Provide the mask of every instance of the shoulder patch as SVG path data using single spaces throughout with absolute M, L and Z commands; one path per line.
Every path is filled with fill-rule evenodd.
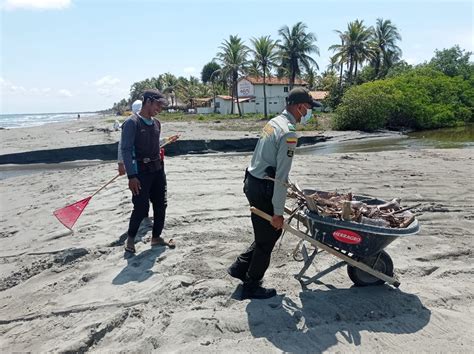
M 297 144 L 298 139 L 296 138 L 287 138 L 286 140 L 287 144 Z
M 296 131 L 296 129 L 294 125 L 290 123 L 288 123 L 288 127 L 289 131 Z
M 267 123 L 264 127 L 262 132 L 262 136 L 265 138 L 273 134 L 274 130 L 273 126 L 269 123 Z
M 294 150 L 288 149 L 287 152 L 287 156 L 291 158 L 292 157 L 294 156 Z

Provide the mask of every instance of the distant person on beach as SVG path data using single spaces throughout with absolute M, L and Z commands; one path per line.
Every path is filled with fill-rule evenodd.
M 242 299 L 266 299 L 276 295 L 276 289 L 262 287 L 261 282 L 270 263 L 271 254 L 275 244 L 281 234 L 284 221 L 283 216 L 287 191 L 286 185 L 297 143 L 297 138 L 295 130 L 296 123 L 305 123 L 312 117 L 312 110 L 317 104 L 306 89 L 299 87 L 291 90 L 287 99 L 286 109 L 278 116 L 270 120 L 264 127 L 254 151 L 250 164 L 245 173 L 244 186 L 244 192 L 251 206 L 255 207 L 272 216 L 272 223 L 252 213 L 251 217 L 254 233 L 254 241 L 247 250 L 238 256 L 236 260 L 226 271 L 232 276 L 243 281 Z M 277 183 L 265 177 L 275 179 Z
M 78 114 L 77 117 L 78 121 L 80 118 L 80 114 Z
M 127 252 L 135 253 L 135 237 L 141 222 L 148 214 L 150 200 L 152 204 L 154 217 L 151 246 L 167 246 L 171 248 L 176 247 L 173 239 L 166 241 L 161 235 L 164 225 L 167 202 L 167 187 L 166 178 L 160 154 L 160 145 L 161 123 L 153 117 L 159 113 L 167 106 L 168 102 L 164 95 L 159 90 L 151 89 L 143 92 L 143 102 L 141 110 L 128 118 L 122 126 L 121 149 L 125 168 L 129 181 L 129 188 L 132 194 L 133 209 L 130 220 L 125 248 Z M 170 138 L 174 141 L 179 137 L 175 136 Z

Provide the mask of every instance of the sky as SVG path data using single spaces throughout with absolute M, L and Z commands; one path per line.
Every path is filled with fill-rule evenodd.
M 398 28 L 403 40 L 398 44 L 403 52 L 402 58 L 412 65 L 432 59 L 435 49 L 449 48 L 457 44 L 467 51 L 474 51 L 473 1 L 423 0 L 362 0 L 358 1 L 314 0 L 134 0 L 0 0 L 0 114 L 94 111 L 108 108 L 123 98 L 128 98 L 130 87 L 134 82 L 168 72 L 178 76 L 199 76 L 203 66 L 215 57 L 221 43 L 231 35 L 239 35 L 249 46 L 251 38 L 266 35 L 278 40 L 278 30 L 285 25 L 290 27 L 301 21 L 316 35 L 320 56 L 313 56 L 322 71 L 326 69 L 331 55 L 327 47 L 340 42 L 336 30 L 345 31 L 348 23 L 357 19 L 364 20 L 365 25 L 375 25 L 377 18 L 390 19 Z

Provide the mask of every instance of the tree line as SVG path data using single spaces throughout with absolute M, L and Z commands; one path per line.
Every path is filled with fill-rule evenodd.
M 184 78 L 167 73 L 132 84 L 129 98 L 114 104 L 114 110 L 120 108 L 124 102 L 130 103 L 138 97 L 144 88 L 157 88 L 168 94 L 172 103 L 180 101 L 190 106 L 197 97 L 208 97 L 214 94 L 227 94 L 237 98 L 237 81 L 243 76 L 250 75 L 262 77 L 265 85 L 268 76 L 287 77 L 291 90 L 297 78 L 307 81 L 309 89 L 328 88 L 331 84 L 335 69 L 340 69 L 339 84 L 350 83 L 357 77 L 357 68 L 372 57 L 371 63 L 375 68 L 377 75 L 382 76 L 394 62 L 398 61 L 401 51 L 396 44 L 401 38 L 396 27 L 388 20 L 378 19 L 375 27 L 368 27 L 360 20 L 349 23 L 347 31 L 337 31 L 343 44 L 332 46 L 328 49 L 334 52 L 329 69 L 319 75 L 315 73 L 320 69 L 314 57 L 319 55 L 319 48 L 316 44 L 317 38 L 315 34 L 309 31 L 306 24 L 299 22 L 291 27 L 283 26 L 278 31 L 279 39 L 272 39 L 269 35 L 251 38 L 249 47 L 239 35 L 231 35 L 221 43 L 214 58 L 202 68 L 200 82 L 196 77 Z M 266 93 L 264 89 L 265 115 L 266 117 Z M 345 64 L 346 72 L 341 71 Z
M 306 24 L 299 22 L 291 27 L 284 26 L 279 29 L 277 40 L 268 35 L 251 38 L 249 47 L 239 35 L 231 35 L 221 43 L 214 58 L 202 68 L 200 81 L 197 77 L 183 78 L 167 73 L 134 83 L 131 87 L 129 98 L 114 104 L 114 111 L 125 110 L 146 88 L 157 88 L 167 94 L 173 107 L 181 103 L 188 107 L 194 107 L 196 98 L 216 96 L 218 94 L 227 94 L 237 99 L 238 114 L 242 115 L 239 103 L 237 85 L 239 78 L 246 76 L 263 77 L 264 113 L 267 119 L 266 81 L 270 77 L 287 78 L 291 90 L 297 78 L 304 80 L 310 90 L 324 90 L 330 93 L 325 103 L 329 107 L 336 110 L 337 119 L 335 128 L 350 126 L 342 123 L 347 117 L 343 108 L 337 109 L 341 104 L 348 105 L 349 99 L 343 99 L 350 89 L 372 82 L 392 79 L 397 76 L 427 66 L 450 77 L 461 75 L 466 82 L 472 79 L 472 63 L 470 57 L 472 53 L 464 51 L 457 46 L 443 51 L 436 51 L 435 56 L 431 61 L 414 67 L 402 60 L 402 51 L 399 45 L 402 39 L 397 27 L 389 20 L 378 18 L 374 26 L 365 25 L 363 20 L 356 20 L 348 23 L 345 31 L 335 30 L 341 42 L 331 45 L 328 49 L 332 54 L 328 67 L 318 74 L 319 67 L 315 57 L 319 55 L 316 35 L 309 31 Z M 462 99 L 468 110 L 472 110 L 468 99 Z

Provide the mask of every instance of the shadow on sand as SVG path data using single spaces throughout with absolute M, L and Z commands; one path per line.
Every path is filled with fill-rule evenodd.
M 141 253 L 135 255 L 128 252 L 124 252 L 124 257 L 127 261 L 127 264 L 117 276 L 113 279 L 112 284 L 117 285 L 121 285 L 130 282 L 142 282 L 148 279 L 154 274 L 151 269 L 154 265 L 157 259 L 167 248 L 163 246 L 155 246 Z M 145 242 L 146 234 L 152 229 L 153 221 L 147 217 L 141 224 L 135 239 L 135 244 L 139 242 Z M 110 247 L 123 246 L 127 238 L 127 232 L 118 237 L 120 238 L 109 245 Z
M 285 352 L 322 352 L 342 341 L 357 347 L 362 344 L 361 332 L 368 332 L 394 334 L 406 334 L 418 332 L 430 322 L 431 312 L 423 305 L 418 297 L 384 285 L 372 287 L 324 290 L 307 290 L 300 293 L 301 306 L 295 303 L 290 299 L 282 295 L 266 300 L 251 300 L 246 309 L 251 332 L 255 338 L 266 338 L 276 347 Z M 279 324 L 277 331 L 272 324 Z
M 127 264 L 120 272 L 112 281 L 112 284 L 117 285 L 121 285 L 130 282 L 142 282 L 146 280 L 151 277 L 154 273 L 151 269 L 154 265 L 156 263 L 156 259 L 166 250 L 166 247 L 163 246 L 159 247 L 153 247 L 139 254 L 135 255 L 126 256 Z

